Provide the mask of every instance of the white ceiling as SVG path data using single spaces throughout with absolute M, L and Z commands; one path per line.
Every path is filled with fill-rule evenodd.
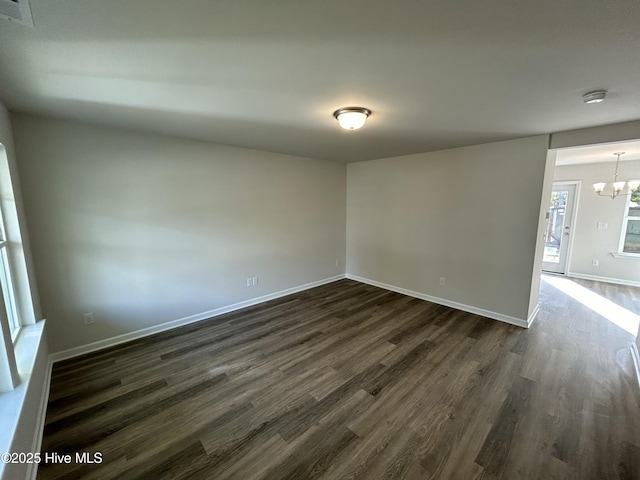
M 640 1 L 634 0 L 607 2 L 600 0 L 459 0 L 446 2 L 407 0 L 325 0 L 316 2 L 295 0 L 81 0 L 31 0 L 35 29 L 0 20 L 0 98 L 10 109 L 57 116 L 270 151 L 348 162 L 400 155 L 640 119 Z M 336 108 L 352 105 L 368 107 L 373 113 L 364 129 L 354 132 L 342 131 L 331 115 Z M 580 96 L 599 87 L 610 91 L 606 103 L 585 106 Z

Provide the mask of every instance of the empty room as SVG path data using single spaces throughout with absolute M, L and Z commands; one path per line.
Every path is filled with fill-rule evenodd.
M 640 2 L 561 2 L 343 2 L 245 1 L 129 2 L 0 0 L 0 477 L 4 479 L 271 479 L 640 479 L 640 29 Z

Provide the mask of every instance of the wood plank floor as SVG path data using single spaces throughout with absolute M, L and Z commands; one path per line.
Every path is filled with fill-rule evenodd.
M 321 287 L 54 365 L 42 452 L 101 452 L 102 464 L 40 464 L 39 479 L 368 479 L 640 479 L 640 394 L 631 354 L 634 336 L 544 280 L 541 292 L 542 311 L 533 327 L 527 330 L 344 279 Z M 611 298 L 623 307 L 640 314 L 640 289 L 587 282 L 573 282 L 595 298 Z

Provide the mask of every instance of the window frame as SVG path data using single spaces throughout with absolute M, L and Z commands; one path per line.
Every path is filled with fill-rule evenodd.
M 9 263 L 8 244 L 2 213 L 2 209 L 0 207 L 0 291 L 1 299 L 0 306 L 3 310 L 0 315 L 0 330 L 8 329 L 9 338 L 6 337 L 4 332 L 0 332 L 0 347 L 2 350 L 0 353 L 0 367 L 2 378 L 0 378 L 0 392 L 4 392 L 9 391 L 17 386 L 19 382 L 19 376 L 17 368 L 16 355 L 16 343 L 19 336 L 21 326 L 17 311 L 15 292 L 11 278 L 11 271 Z
M 626 200 L 625 207 L 623 213 L 623 218 L 619 244 L 618 252 L 616 256 L 620 256 L 639 259 L 640 261 L 640 251 L 636 252 L 632 252 L 624 251 L 624 247 L 625 243 L 628 225 L 628 221 L 635 222 L 640 222 L 640 216 L 633 216 L 629 215 L 632 193 L 634 192 L 630 192 L 625 199 Z M 640 191 L 640 186 L 636 190 Z
M 26 387 L 16 392 L 5 396 L 5 392 L 15 392 L 18 385 L 29 380 L 43 335 L 45 319 L 36 320 L 41 314 L 37 300 L 33 295 L 31 284 L 33 278 L 28 266 L 27 257 L 28 246 L 23 243 L 21 224 L 25 221 L 20 211 L 20 199 L 15 196 L 18 186 L 15 181 L 18 172 L 13 172 L 13 167 L 4 144 L 0 141 L 0 268 L 3 273 L 0 283 L 2 287 L 0 295 L 0 403 L 0 412 L 19 412 L 24 404 Z M 8 447 L 7 440 L 11 441 L 13 433 L 2 428 L 0 432 L 0 445 Z M 0 140 L 4 135 L 4 122 L 0 104 Z M 16 419 L 11 417 L 10 421 L 15 423 Z
M 11 276 L 11 271 L 9 264 L 6 241 L 0 241 L 0 289 L 4 297 L 7 319 L 12 340 L 14 343 L 22 326 L 19 319 L 16 302 L 15 292 Z
M 4 302 L 5 306 L 9 329 L 12 340 L 14 344 L 22 326 L 19 315 L 16 299 L 15 288 L 12 279 L 12 271 L 9 258 L 9 249 L 1 207 L 0 210 L 0 291 L 4 298 Z

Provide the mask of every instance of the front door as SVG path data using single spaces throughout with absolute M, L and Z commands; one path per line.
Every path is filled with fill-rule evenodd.
M 570 184 L 554 183 L 551 196 L 549 208 L 547 212 L 547 226 L 545 232 L 545 245 L 542 270 L 549 272 L 564 274 L 566 270 L 569 246 L 569 242 L 572 226 L 574 199 L 575 201 L 575 184 Z

